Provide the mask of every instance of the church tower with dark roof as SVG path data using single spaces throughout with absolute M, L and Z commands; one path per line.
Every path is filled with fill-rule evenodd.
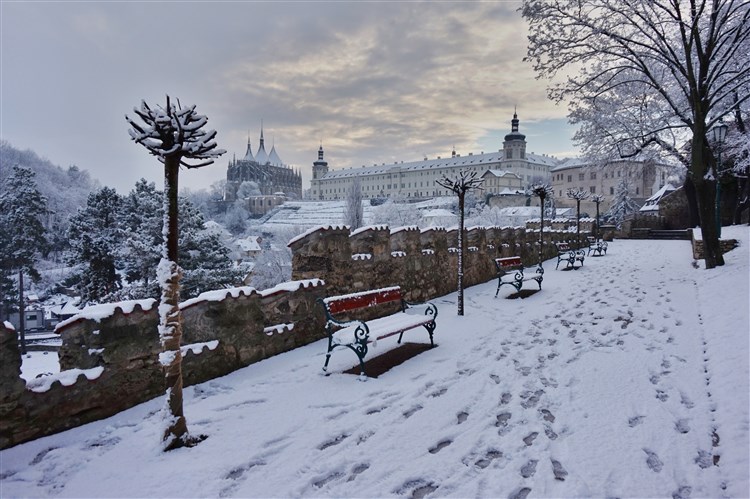
M 313 164 L 313 179 L 318 179 L 324 176 L 328 171 L 328 163 L 324 159 L 324 151 L 321 142 L 318 152 L 318 159 Z
M 526 139 L 525 135 L 519 132 L 519 120 L 516 112 L 515 111 L 511 123 L 511 133 L 506 135 L 503 143 L 504 161 L 515 160 L 526 160 Z

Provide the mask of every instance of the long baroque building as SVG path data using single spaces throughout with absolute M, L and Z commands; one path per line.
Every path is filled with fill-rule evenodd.
M 330 170 L 325 160 L 322 144 L 318 152 L 318 160 L 314 162 L 310 196 L 315 200 L 344 200 L 358 180 L 362 195 L 364 199 L 381 198 L 420 199 L 441 196 L 449 196 L 454 194 L 435 182 L 445 176 L 450 177 L 461 170 L 475 172 L 485 178 L 484 193 L 499 194 L 518 191 L 537 180 L 550 181 L 550 170 L 558 163 L 554 157 L 526 152 L 526 136 L 519 132 L 519 120 L 515 112 L 511 124 L 511 132 L 505 136 L 502 149 L 489 153 L 461 155 L 453 151 L 450 158 L 424 159 L 420 161 L 376 165 L 365 167 Z
M 404 163 L 384 164 L 365 167 L 330 170 L 325 160 L 322 144 L 318 152 L 318 160 L 314 162 L 310 196 L 314 200 L 345 200 L 357 181 L 364 199 L 380 198 L 419 199 L 455 195 L 435 182 L 444 176 L 451 177 L 461 170 L 473 171 L 484 178 L 483 193 L 501 196 L 521 193 L 531 184 L 540 181 L 550 183 L 558 206 L 565 207 L 575 206 L 575 202 L 566 197 L 567 189 L 583 189 L 593 194 L 602 194 L 606 197 L 599 207 L 604 211 L 611 205 L 618 183 L 624 182 L 632 198 L 640 204 L 665 185 L 674 167 L 652 161 L 632 160 L 614 160 L 603 165 L 590 164 L 578 158 L 560 160 L 551 156 L 527 153 L 526 136 L 519 132 L 519 117 L 514 113 L 511 123 L 511 132 L 504 137 L 503 148 L 495 152 L 462 156 L 453 151 L 450 158 L 440 158 Z M 594 206 L 592 202 L 584 201 L 581 207 L 591 211 Z
M 253 155 L 249 138 L 245 156 L 240 159 L 233 158 L 228 164 L 226 178 L 227 182 L 225 194 L 225 201 L 231 202 L 237 200 L 237 191 L 243 182 L 253 182 L 257 184 L 262 196 L 271 196 L 294 199 L 300 199 L 302 195 L 302 178 L 300 173 L 288 165 L 284 164 L 273 145 L 271 151 L 267 153 L 265 149 L 263 130 L 261 127 L 259 146 L 257 152 Z

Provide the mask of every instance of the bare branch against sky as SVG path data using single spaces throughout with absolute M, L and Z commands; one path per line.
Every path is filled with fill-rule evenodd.
M 232 154 L 244 155 L 248 136 L 256 149 L 262 119 L 267 143 L 272 141 L 283 161 L 300 169 L 307 187 L 319 142 L 324 141 L 332 169 L 448 155 L 454 144 L 460 153 L 500 150 L 516 105 L 531 152 L 573 156 L 565 108 L 547 101 L 544 82 L 536 81 L 530 65 L 521 61 L 526 52 L 526 28 L 515 3 L 413 3 L 301 2 L 291 5 L 280 2 L 185 3 L 159 2 L 149 3 L 149 16 L 142 15 L 142 5 L 125 2 L 2 2 L 1 8 L 2 92 L 1 136 L 17 148 L 29 148 L 63 167 L 75 164 L 121 192 L 129 191 L 138 179 L 160 180 L 148 160 L 123 137 L 122 113 L 142 98 L 157 102 L 166 94 L 180 95 L 186 102 L 199 102 L 219 134 L 219 146 Z M 225 176 L 226 164 L 221 161 L 186 178 L 185 186 L 196 190 Z M 38 117 L 64 117 L 68 127 L 53 128 L 58 120 Z

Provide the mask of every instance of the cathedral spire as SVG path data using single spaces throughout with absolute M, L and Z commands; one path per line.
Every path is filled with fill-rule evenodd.
M 518 108 L 514 107 L 514 113 L 512 121 L 512 128 L 511 132 L 513 132 L 517 133 L 519 130 L 519 122 L 517 114 L 517 109 Z

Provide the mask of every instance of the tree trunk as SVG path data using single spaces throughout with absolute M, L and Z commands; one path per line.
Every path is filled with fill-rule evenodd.
M 18 282 L 19 290 L 19 318 L 20 340 L 20 350 L 22 355 L 26 355 L 25 326 L 25 309 L 24 304 L 23 281 L 23 272 L 22 268 L 19 272 Z
M 692 179 L 698 203 L 698 210 L 703 241 L 704 255 L 706 269 L 711 269 L 725 264 L 720 248 L 718 230 L 716 223 L 716 180 L 707 180 L 706 177 L 709 167 L 713 162 L 713 156 L 704 140 L 705 130 L 693 130 L 691 168 L 688 177 L 692 175 Z
M 746 178 L 737 178 L 738 185 L 737 190 L 736 204 L 733 217 L 733 224 L 742 224 L 742 214 L 746 209 L 750 208 L 750 179 Z
M 180 349 L 182 329 L 181 314 L 179 307 L 179 281 L 182 274 L 177 262 L 178 244 L 178 184 L 179 158 L 167 157 L 165 161 L 165 181 L 164 206 L 166 231 L 164 238 L 163 258 L 159 265 L 159 279 L 161 286 L 160 323 L 159 328 L 162 351 L 160 358 L 164 371 L 169 418 L 163 435 L 164 451 L 188 445 L 188 432 L 183 410 L 183 384 L 181 366 L 182 357 Z
M 459 222 L 458 245 L 458 316 L 464 316 L 464 298 L 463 293 L 464 289 L 463 280 L 463 261 L 464 215 L 464 207 L 465 191 L 458 192 L 459 204 Z
M 687 200 L 688 212 L 688 226 L 692 228 L 700 225 L 700 220 L 695 185 L 691 178 L 690 174 L 688 174 L 683 185 L 684 192 Z

